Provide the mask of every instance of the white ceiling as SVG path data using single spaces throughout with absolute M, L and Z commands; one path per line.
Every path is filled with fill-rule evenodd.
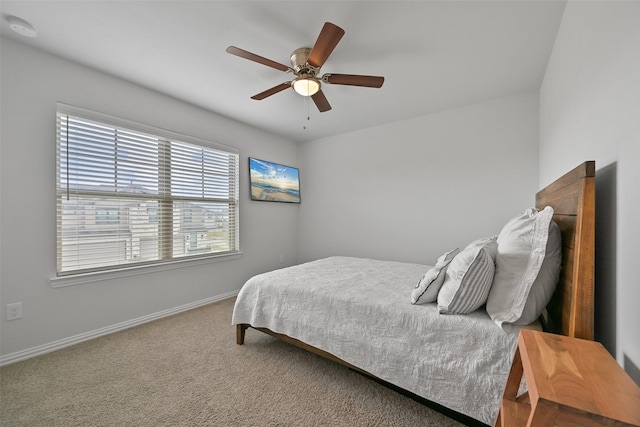
M 565 1 L 482 1 L 158 1 L 150 0 L 128 1 L 21 1 L 1 0 L 2 35 L 100 70 L 231 118 L 283 136 L 294 141 L 305 141 L 413 117 L 485 100 L 538 89 L 550 55 L 565 5 Z M 293 49 L 313 46 L 325 20 L 344 28 L 346 33 L 320 72 L 377 75 L 385 76 L 384 87 L 377 89 L 324 84 L 323 91 L 334 109 L 320 114 L 311 100 L 288 90 L 259 101 L 251 100 L 251 96 L 291 79 L 291 75 L 226 53 L 226 46 L 233 45 L 287 65 Z M 36 38 L 26 38 L 11 31 L 5 18 L 11 15 L 27 20 L 39 30 Z

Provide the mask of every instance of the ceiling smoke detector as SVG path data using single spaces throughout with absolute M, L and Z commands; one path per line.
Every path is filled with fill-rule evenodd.
M 37 29 L 32 25 L 28 22 L 20 18 L 13 16 L 8 16 L 7 20 L 11 29 L 17 33 L 23 36 L 32 38 L 37 36 Z

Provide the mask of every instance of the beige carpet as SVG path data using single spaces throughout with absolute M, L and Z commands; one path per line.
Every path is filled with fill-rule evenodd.
M 0 368 L 0 422 L 2 426 L 323 426 L 455 426 L 462 425 L 439 413 L 343 367 L 281 342 L 254 330 L 248 330 L 244 346 L 235 345 L 235 327 L 230 325 L 233 298 L 83 343 L 52 353 Z

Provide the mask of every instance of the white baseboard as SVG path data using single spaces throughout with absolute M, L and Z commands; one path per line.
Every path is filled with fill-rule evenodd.
M 0 366 L 2 366 L 35 357 L 95 338 L 123 330 L 165 317 L 236 296 L 240 292 L 236 290 L 228 293 L 215 296 L 191 303 L 158 312 L 116 324 L 80 334 L 35 347 L 2 356 L 0 356 Z

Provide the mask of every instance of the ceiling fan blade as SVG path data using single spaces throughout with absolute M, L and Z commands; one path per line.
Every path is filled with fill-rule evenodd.
M 384 81 L 384 77 L 378 76 L 352 75 L 350 74 L 326 74 L 322 76 L 322 80 L 328 83 L 333 84 L 368 87 L 379 88 L 383 85 Z
M 317 39 L 307 60 L 310 65 L 319 68 L 323 65 L 345 33 L 343 29 L 329 22 L 326 21 Z
M 256 100 L 261 100 L 265 98 L 270 96 L 287 89 L 291 87 L 291 82 L 285 82 L 281 84 L 280 84 L 260 93 L 255 95 L 250 98 Z
M 320 112 L 325 112 L 332 109 L 328 101 L 325 96 L 321 90 L 320 90 L 315 94 L 311 96 L 311 97 Z
M 293 71 L 291 68 L 285 65 L 252 53 L 234 46 L 229 46 L 225 51 L 229 53 L 240 57 L 246 59 L 268 66 L 274 68 L 278 70 L 287 72 L 289 71 Z

